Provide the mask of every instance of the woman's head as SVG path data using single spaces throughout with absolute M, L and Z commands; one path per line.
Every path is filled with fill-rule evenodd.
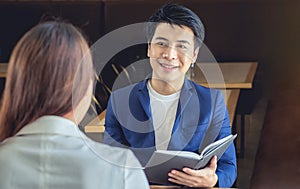
M 44 115 L 54 115 L 61 116 L 72 111 L 72 108 L 76 107 L 84 96 L 92 79 L 93 82 L 93 69 L 92 60 L 88 45 L 81 33 L 72 24 L 61 22 L 52 21 L 41 23 L 30 30 L 22 37 L 14 49 L 9 62 L 9 66 L 4 94 L 1 107 L 0 123 L 1 133 L 0 141 L 7 137 L 14 135 L 25 125 Z

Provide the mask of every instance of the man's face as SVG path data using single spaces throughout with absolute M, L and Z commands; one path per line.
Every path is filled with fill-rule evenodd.
M 150 63 L 153 70 L 152 77 L 166 82 L 170 84 L 175 85 L 183 81 L 186 73 L 190 67 L 191 63 L 195 62 L 198 54 L 199 48 L 195 49 L 194 42 L 194 36 L 193 31 L 189 28 L 185 26 L 179 27 L 181 26 L 166 24 L 168 23 L 160 23 L 157 27 L 151 42 L 148 47 L 148 55 L 150 58 Z

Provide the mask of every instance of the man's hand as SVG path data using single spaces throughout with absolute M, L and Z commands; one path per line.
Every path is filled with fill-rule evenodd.
M 174 183 L 191 187 L 214 187 L 218 180 L 217 174 L 216 176 L 217 162 L 217 158 L 215 155 L 211 160 L 209 165 L 208 166 L 204 168 L 199 170 L 195 170 L 188 168 L 183 168 L 182 171 L 174 170 L 170 171 L 168 175 L 170 178 L 168 179 L 169 181 Z

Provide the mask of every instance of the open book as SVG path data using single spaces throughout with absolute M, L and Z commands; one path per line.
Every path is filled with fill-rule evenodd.
M 236 135 L 230 135 L 224 138 L 214 142 L 205 147 L 199 154 L 193 152 L 183 151 L 158 150 L 154 152 L 152 156 L 147 164 L 145 168 L 145 172 L 148 179 L 150 183 L 165 184 L 171 184 L 168 181 L 168 174 L 172 169 L 182 170 L 182 168 L 187 167 L 195 169 L 200 169 L 206 166 L 210 161 L 213 156 L 216 155 L 219 161 L 220 158 L 234 139 L 238 136 Z

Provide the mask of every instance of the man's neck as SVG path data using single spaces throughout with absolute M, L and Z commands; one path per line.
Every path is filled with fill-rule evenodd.
M 172 84 L 167 82 L 152 78 L 150 81 L 150 83 L 153 89 L 158 93 L 162 95 L 170 95 L 175 93 L 181 90 L 181 89 L 183 85 L 184 80 L 180 83 Z

